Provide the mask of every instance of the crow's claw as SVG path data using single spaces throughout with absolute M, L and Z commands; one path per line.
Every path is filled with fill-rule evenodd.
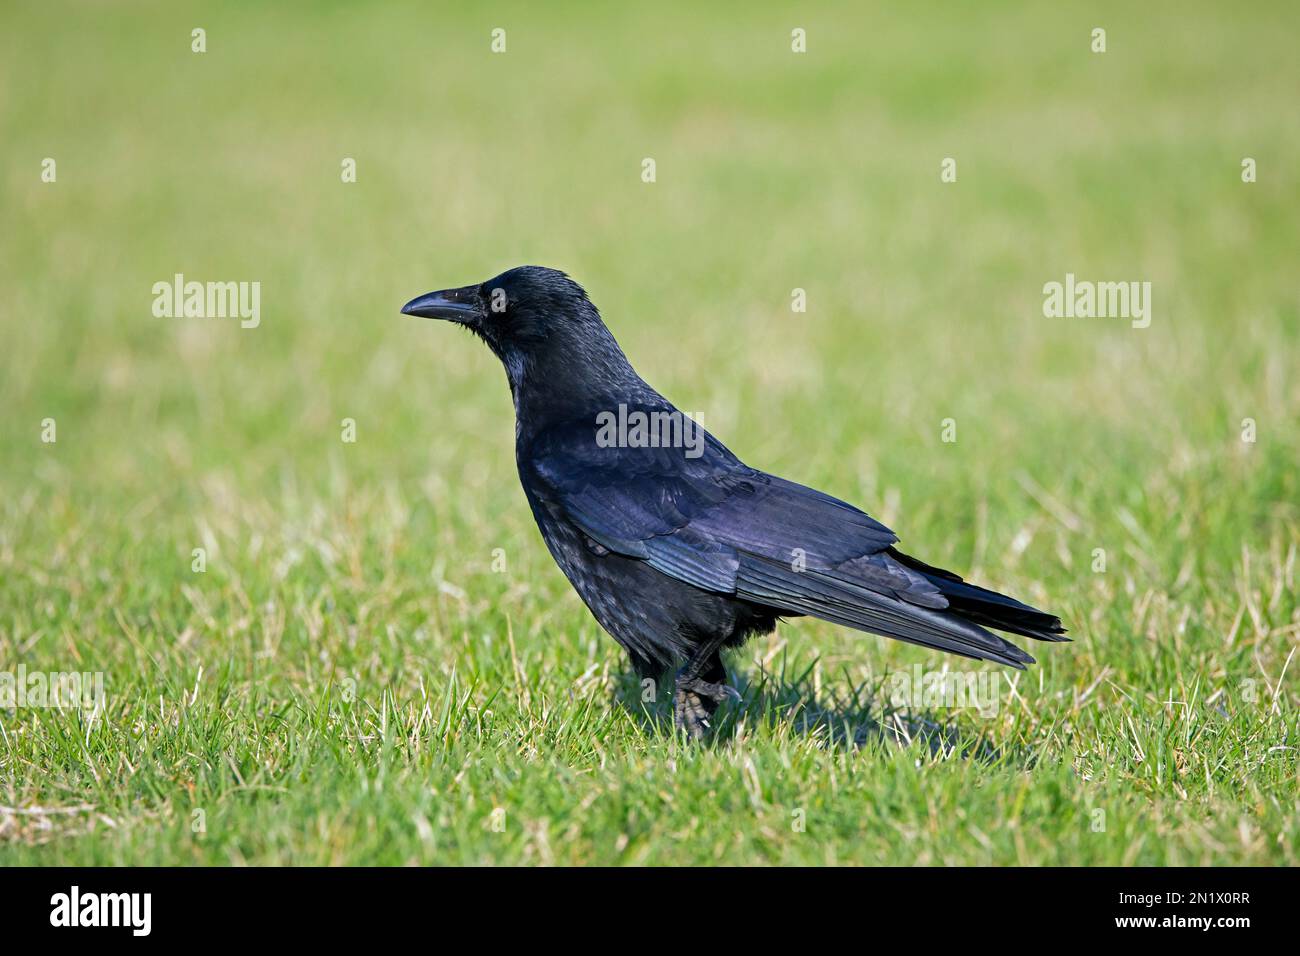
M 679 687 L 674 693 L 674 711 L 675 725 L 694 740 L 702 739 L 711 727 L 710 718 L 716 705 L 713 701 L 692 691 L 685 690 Z
M 710 721 L 719 704 L 726 699 L 738 703 L 742 698 L 737 689 L 722 683 L 713 683 L 697 678 L 677 677 L 674 697 L 675 723 L 693 739 L 700 739 L 711 727 Z

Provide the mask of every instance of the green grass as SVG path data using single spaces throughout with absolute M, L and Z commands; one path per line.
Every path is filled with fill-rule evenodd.
M 1300 541 L 1300 298 L 1294 5 L 1106 5 L 1087 15 L 1034 4 L 702 9 L 698 4 L 584 11 L 574 5 L 221 7 L 9 4 L 0 13 L 0 334 L 0 671 L 103 671 L 103 710 L 0 709 L 0 863 L 485 863 L 1296 864 L 1300 859 L 1296 562 Z M 666 700 L 644 704 L 616 646 L 595 624 L 543 549 L 514 474 L 510 400 L 494 358 L 467 336 L 395 313 L 415 293 L 481 279 L 523 261 L 563 267 L 585 284 L 641 373 L 750 463 L 854 501 L 899 531 L 906 550 L 1061 613 L 1076 642 L 1032 648 L 1041 664 L 1003 684 L 996 714 L 891 701 L 890 674 L 971 664 L 806 619 L 729 659 L 745 697 L 709 746 L 685 746 L 666 728 Z M 1151 280 L 1155 318 L 1146 330 L 1115 319 L 1044 319 L 1041 288 L 1069 272 L 1090 280 Z M 262 323 L 153 318 L 151 285 L 173 275 L 262 282 Z M 808 54 L 788 51 L 792 27 L 808 29 Z M 1093 26 L 1108 29 L 1108 53 L 1088 51 Z M 358 160 L 358 183 L 340 183 L 342 157 Z M 488 52 L 495 26 L 507 28 L 508 53 Z M 944 156 L 958 159 L 958 182 L 939 182 Z M 189 52 L 193 27 L 207 29 L 208 53 Z M 793 288 L 807 289 L 808 313 L 791 314 Z M 1258 183 L 1240 182 L 1245 156 L 1258 160 Z M 40 182 L 42 158 L 57 159 L 57 183 Z M 640 182 L 642 158 L 657 159 L 657 183 Z M 57 443 L 40 441 L 44 418 L 57 420 Z

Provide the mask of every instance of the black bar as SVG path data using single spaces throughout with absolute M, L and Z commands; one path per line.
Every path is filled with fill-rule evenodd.
M 74 933 L 82 943 L 103 939 L 233 943 L 374 943 L 378 935 L 418 932 L 431 945 L 449 945 L 467 935 L 493 944 L 517 936 L 532 942 L 580 934 L 590 942 L 640 938 L 649 927 L 700 919 L 700 931 L 726 932 L 728 947 L 754 933 L 760 940 L 775 927 L 813 934 L 836 927 L 869 938 L 902 932 L 935 942 L 983 939 L 997 929 L 1048 933 L 1073 942 L 1106 939 L 1186 940 L 1195 936 L 1229 944 L 1242 933 L 1289 929 L 1294 881 L 1291 871 L 1267 869 L 728 869 L 569 869 L 294 869 L 290 868 L 12 869 L 0 870 L 0 906 L 7 943 L 29 938 L 53 942 Z M 119 913 L 118 926 L 51 925 L 71 921 L 73 886 L 82 916 Z M 148 894 L 148 934 L 144 936 L 144 897 L 103 899 L 97 894 Z

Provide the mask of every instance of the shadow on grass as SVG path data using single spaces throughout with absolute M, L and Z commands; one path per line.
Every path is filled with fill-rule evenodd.
M 722 704 L 715 717 L 713 734 L 701 745 L 710 747 L 729 746 L 744 727 L 749 733 L 761 725 L 775 734 L 822 741 L 829 746 L 854 748 L 924 748 L 934 757 L 967 759 L 1028 769 L 1036 762 L 1036 750 L 1019 744 L 997 744 L 971 732 L 972 728 L 948 711 L 925 710 L 909 712 L 891 705 L 878 682 L 853 683 L 845 673 L 847 692 L 815 687 L 812 680 L 816 659 L 802 671 L 792 672 L 784 659 L 778 672 L 760 666 L 752 676 L 728 667 L 729 681 L 742 694 L 741 702 Z M 629 670 L 621 675 L 614 693 L 615 703 L 626 711 L 648 736 L 667 737 L 674 735 L 671 674 L 664 677 L 653 700 L 645 700 L 642 681 Z

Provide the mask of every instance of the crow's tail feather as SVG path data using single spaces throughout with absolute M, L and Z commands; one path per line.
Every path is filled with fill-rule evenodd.
M 887 551 L 898 562 L 922 575 L 933 584 L 948 601 L 950 611 L 974 623 L 1015 634 L 1049 642 L 1065 642 L 1070 641 L 1058 617 L 1036 609 L 1003 594 L 967 583 L 954 573 L 928 565 L 891 547 Z
M 746 599 L 784 612 L 809 615 L 835 623 L 971 658 L 988 660 L 1019 669 L 1035 662 L 1031 655 L 958 613 L 914 604 L 858 585 L 841 577 L 832 577 L 816 571 L 795 572 L 789 565 L 753 554 L 742 554 L 737 574 L 737 594 Z

